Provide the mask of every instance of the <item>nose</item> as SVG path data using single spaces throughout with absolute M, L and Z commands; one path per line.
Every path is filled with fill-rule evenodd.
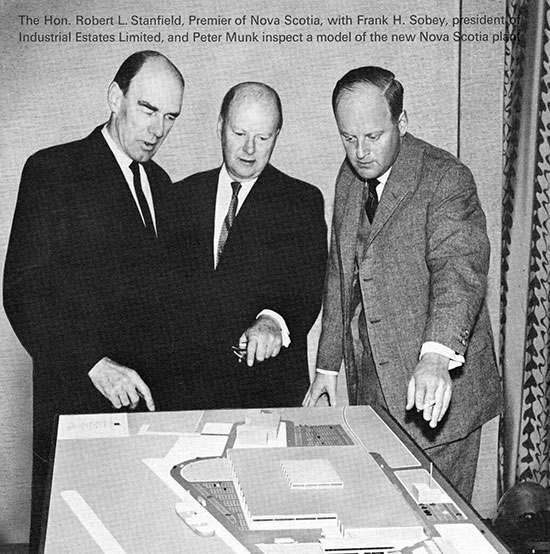
M 370 153 L 370 149 L 369 148 L 365 141 L 361 140 L 357 141 L 356 156 L 358 159 L 362 159 Z
M 255 153 L 255 142 L 253 137 L 247 137 L 245 142 L 244 149 L 247 154 L 251 155 Z
M 148 128 L 149 132 L 156 136 L 157 138 L 161 138 L 164 134 L 164 118 L 159 114 L 155 114 L 151 119 L 150 124 Z

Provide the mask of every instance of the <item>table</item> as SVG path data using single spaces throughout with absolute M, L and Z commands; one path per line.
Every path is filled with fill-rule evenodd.
M 44 554 L 176 554 L 180 553 L 247 554 L 399 553 L 404 554 L 489 554 L 509 552 L 389 416 L 368 406 L 107 414 L 58 416 L 56 445 L 43 550 Z

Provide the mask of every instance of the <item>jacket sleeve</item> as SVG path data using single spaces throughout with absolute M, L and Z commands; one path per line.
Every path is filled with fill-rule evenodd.
M 424 334 L 424 341 L 435 341 L 447 346 L 459 354 L 464 355 L 473 328 L 486 292 L 490 248 L 486 230 L 485 217 L 479 202 L 473 177 L 468 169 L 461 164 L 455 163 L 443 174 L 428 208 L 427 219 L 427 234 L 426 261 L 430 274 L 430 290 L 429 312 Z
M 274 310 L 283 317 L 290 331 L 290 336 L 306 336 L 320 311 L 327 255 L 327 230 L 324 215 L 324 203 L 322 195 L 318 189 L 309 186 L 308 194 L 303 196 L 299 202 L 295 197 L 289 218 L 293 221 L 291 233 L 285 234 L 276 270 L 279 283 L 273 286 L 271 293 L 276 294 L 265 307 Z
M 344 343 L 345 335 L 344 320 L 345 284 L 342 279 L 343 270 L 341 266 L 339 243 L 340 239 L 338 234 L 343 220 L 346 202 L 346 193 L 344 185 L 350 178 L 348 164 L 344 161 L 337 176 L 335 189 L 334 210 L 332 222 L 330 250 L 326 273 L 323 301 L 322 326 L 317 356 L 316 367 L 324 370 L 339 371 L 344 354 Z
M 64 243 L 70 239 L 59 181 L 63 179 L 59 167 L 61 161 L 40 153 L 30 157 L 23 170 L 7 253 L 4 271 L 4 307 L 9 320 L 21 343 L 33 358 L 63 361 L 82 368 L 86 373 L 104 355 L 97 332 L 85 323 L 93 319 L 93 311 L 98 307 L 90 306 L 87 314 L 78 313 L 83 305 L 78 298 L 81 292 L 72 290 L 63 266 Z

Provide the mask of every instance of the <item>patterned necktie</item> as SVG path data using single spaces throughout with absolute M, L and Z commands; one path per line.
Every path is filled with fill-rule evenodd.
M 238 194 L 242 185 L 238 182 L 232 182 L 231 184 L 233 191 L 227 214 L 223 222 L 218 243 L 217 254 L 217 259 L 218 263 L 223 250 L 230 230 L 236 216 L 238 204 Z
M 134 187 L 147 232 L 151 237 L 156 238 L 156 233 L 151 214 L 150 209 L 145 197 L 141 183 L 140 170 L 140 164 L 135 161 L 131 161 L 130 168 L 133 174 L 134 182 Z
M 364 206 L 366 213 L 370 223 L 372 224 L 379 202 L 377 193 L 376 188 L 379 183 L 378 179 L 374 178 L 372 179 L 367 179 L 368 189 L 368 196 Z

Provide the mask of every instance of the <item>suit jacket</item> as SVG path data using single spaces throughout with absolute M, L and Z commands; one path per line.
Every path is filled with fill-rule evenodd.
M 166 230 L 165 188 L 171 185 L 167 174 L 153 162 L 144 164 L 152 190 L 159 240 L 151 239 L 145 231 L 140 215 L 123 175 L 98 126 L 87 138 L 40 151 L 29 158 L 23 170 L 4 271 L 4 307 L 15 332 L 33 359 L 35 425 L 51 426 L 50 416 L 55 413 L 111 411 L 110 403 L 95 390 L 87 373 L 104 355 L 135 369 L 152 388 L 154 398 L 159 385 L 169 377 L 158 356 L 164 349 L 166 322 L 163 316 L 166 288 L 163 284 L 168 273 L 162 240 Z
M 381 386 L 390 412 L 423 448 L 462 438 L 501 411 L 502 394 L 494 353 L 493 340 L 487 308 L 484 302 L 489 259 L 489 248 L 484 216 L 470 171 L 453 156 L 407 134 L 384 189 L 367 241 L 363 261 L 363 302 L 369 339 Z M 350 326 L 357 240 L 362 201 L 363 183 L 345 160 L 337 179 L 329 266 L 325 291 L 323 321 L 317 363 L 317 367 L 338 371 L 344 357 L 351 403 L 357 396 L 357 372 Z M 427 341 L 436 341 L 465 356 L 465 365 L 451 371 L 453 395 L 448 413 L 435 431 L 431 430 L 417 413 L 405 411 L 407 384 L 417 364 L 421 345 Z
M 248 407 L 300 405 L 309 384 L 307 356 L 307 334 L 315 320 L 320 308 L 327 252 L 323 199 L 320 191 L 311 185 L 292 178 L 268 165 L 255 183 L 240 210 L 231 229 L 217 268 L 213 267 L 213 243 L 215 207 L 219 168 L 190 176 L 175 186 L 174 206 L 178 228 L 172 235 L 175 239 L 174 256 L 182 257 L 181 266 L 189 271 L 182 280 L 186 309 L 181 311 L 195 322 L 193 347 L 187 359 L 186 374 L 195 369 L 193 381 L 196 395 L 203 407 Z M 239 364 L 231 349 L 263 308 L 274 310 L 284 318 L 290 330 L 291 345 L 276 357 L 248 369 L 244 363 Z M 195 291 L 191 299 L 184 292 L 189 290 Z M 190 350 L 189 343 L 182 347 Z

